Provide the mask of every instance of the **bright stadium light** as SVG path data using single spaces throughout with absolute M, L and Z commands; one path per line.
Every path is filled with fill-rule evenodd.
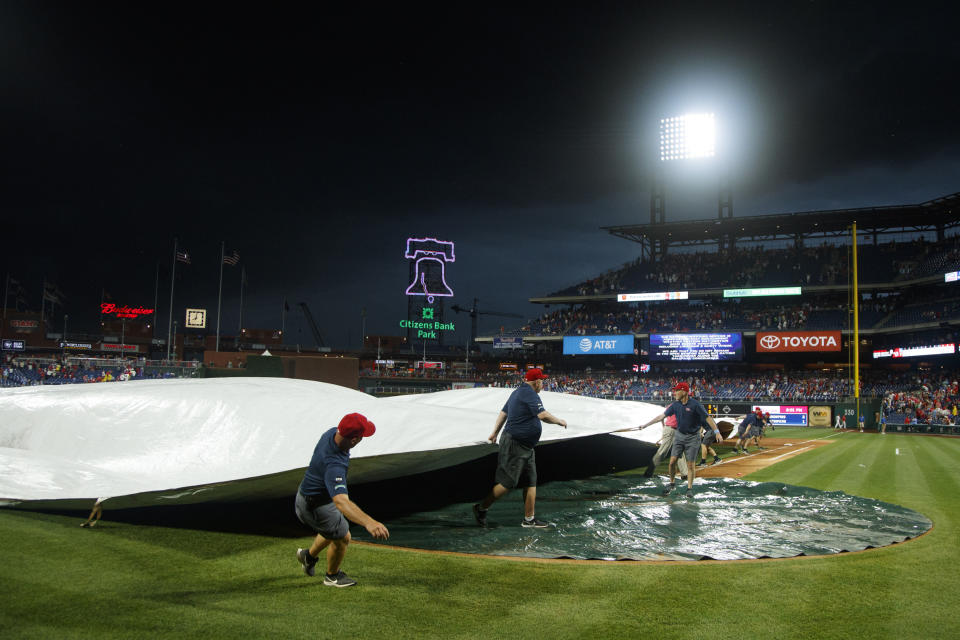
M 678 117 L 662 118 L 660 122 L 660 161 L 711 157 L 715 155 L 715 118 L 713 113 L 702 113 L 700 114 L 686 114 Z

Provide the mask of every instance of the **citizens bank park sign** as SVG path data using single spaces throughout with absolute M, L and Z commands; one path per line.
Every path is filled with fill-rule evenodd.
M 756 332 L 756 351 L 760 353 L 781 352 L 813 352 L 840 351 L 842 344 L 841 331 L 797 331 L 793 332 Z

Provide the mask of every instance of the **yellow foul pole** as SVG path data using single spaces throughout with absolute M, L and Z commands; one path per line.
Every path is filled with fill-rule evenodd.
M 853 351 L 854 361 L 853 376 L 854 384 L 854 395 L 856 403 L 856 414 L 854 427 L 859 428 L 860 410 L 860 395 L 859 390 L 860 386 L 859 381 L 860 376 L 859 367 L 859 305 L 858 282 L 858 259 L 857 236 L 856 222 L 854 221 L 852 225 L 852 263 L 853 305 L 853 333 L 854 347 Z

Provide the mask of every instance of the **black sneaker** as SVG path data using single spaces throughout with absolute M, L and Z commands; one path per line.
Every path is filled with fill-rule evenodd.
M 667 496 L 668 495 L 676 488 L 676 484 L 674 483 L 670 483 L 664 488 L 663 493 L 663 495 Z
M 685 494 L 685 497 L 688 498 L 693 498 L 694 496 L 693 492 L 691 490 L 687 490 Z
M 297 553 L 297 559 L 301 564 L 305 574 L 311 577 L 315 576 L 315 566 L 317 563 L 318 559 L 309 557 L 308 549 L 298 548 Z
M 715 456 L 713 462 L 713 464 L 717 464 L 721 462 L 721 458 L 719 456 Z
M 487 525 L 486 518 L 487 514 L 487 510 L 480 509 L 479 504 L 473 504 L 473 513 L 475 517 L 476 521 L 480 527 L 486 527 Z
M 340 588 L 349 587 L 356 585 L 357 581 L 350 578 L 341 570 L 337 574 L 333 575 L 326 574 L 324 578 L 324 585 Z
M 652 463 L 646 468 L 644 475 L 645 478 L 649 478 L 653 476 L 654 474 L 655 469 L 656 465 Z
M 538 519 L 534 516 L 533 520 L 528 520 L 524 518 L 521 523 L 521 527 L 532 528 L 546 528 L 551 527 L 549 523 Z

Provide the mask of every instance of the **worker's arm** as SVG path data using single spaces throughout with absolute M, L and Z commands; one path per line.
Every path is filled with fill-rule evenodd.
M 501 429 L 504 425 L 507 417 L 507 412 L 501 411 L 498 415 L 495 422 L 495 428 L 491 435 L 487 438 L 491 443 L 495 443 L 497 439 L 499 433 Z
M 368 515 L 355 503 L 349 499 L 348 494 L 342 493 L 333 496 L 333 503 L 347 519 L 359 525 L 364 526 L 375 539 L 387 539 L 389 536 L 389 531 L 383 524 L 375 520 Z
M 565 420 L 557 418 L 547 411 L 543 410 L 536 416 L 541 420 L 548 423 L 558 425 L 567 428 L 567 423 Z

